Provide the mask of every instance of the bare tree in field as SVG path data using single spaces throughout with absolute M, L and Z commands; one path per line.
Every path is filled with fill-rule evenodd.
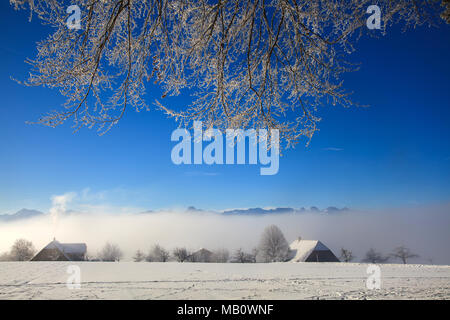
M 258 255 L 259 259 L 263 262 L 270 262 L 285 261 L 288 255 L 289 250 L 289 246 L 283 234 L 279 228 L 275 225 L 271 225 L 266 227 L 262 235 L 259 245 L 258 250 L 259 250 Z
M 133 257 L 133 261 L 136 262 L 140 262 L 145 260 L 145 255 L 139 250 L 138 249 Z
M 239 247 L 234 253 L 231 261 L 237 263 L 244 263 L 246 262 L 246 258 L 247 254 L 240 248 Z
M 182 262 L 187 261 L 190 255 L 190 254 L 186 248 L 175 248 L 173 251 L 173 255 L 178 262 Z
M 147 261 L 152 262 L 167 262 L 169 259 L 170 255 L 169 251 L 166 250 L 158 244 L 157 244 L 153 246 L 150 251 L 146 258 Z
M 351 262 L 355 258 L 352 253 L 352 251 L 342 248 L 341 249 L 341 253 L 340 257 L 341 261 L 346 262 Z
M 123 253 L 121 249 L 120 249 L 118 245 L 107 242 L 105 245 L 101 250 L 98 255 L 98 258 L 102 261 L 113 262 L 117 261 L 118 262 L 123 257 Z
M 25 239 L 20 239 L 16 240 L 11 248 L 9 255 L 10 259 L 14 261 L 29 261 L 34 255 L 36 251 L 31 241 L 29 241 Z
M 232 257 L 231 262 L 238 263 L 251 263 L 255 262 L 255 257 L 251 254 L 244 252 L 240 247 L 239 249 L 235 251 Z
M 251 1 L 229 0 L 214 1 L 202 0 L 112 0 L 108 1 L 90 0 L 9 0 L 16 9 L 31 8 L 30 16 L 34 16 L 53 28 L 53 33 L 37 44 L 37 56 L 27 61 L 31 66 L 30 76 L 24 85 L 56 88 L 67 100 L 63 107 L 42 117 L 38 122 L 53 127 L 72 119 L 75 129 L 96 126 L 103 133 L 120 120 L 129 108 L 138 111 L 151 109 L 145 95 L 148 90 L 163 93 L 153 104 L 182 125 L 192 126 L 192 120 L 202 120 L 205 127 L 228 128 L 279 129 L 281 138 L 288 148 L 304 136 L 309 141 L 317 130 L 320 119 L 319 107 L 331 104 L 347 107 L 354 105 L 342 84 L 342 74 L 358 69 L 347 57 L 354 51 L 354 44 L 363 33 L 381 34 L 366 27 L 368 6 L 375 4 L 373 0 L 344 1 L 324 0 L 259 0 Z M 377 0 L 382 16 L 382 32 L 395 23 L 401 23 L 405 29 L 441 23 L 439 16 L 443 10 L 439 1 Z M 69 30 L 66 24 L 68 19 L 67 6 L 77 4 L 81 9 L 81 30 Z M 189 105 L 174 106 L 160 101 L 163 97 L 180 95 L 183 91 L 193 95 Z
M 400 260 L 404 263 L 402 264 L 406 264 L 408 259 L 413 258 L 419 257 L 419 255 L 412 253 L 409 248 L 408 248 L 404 246 L 400 246 L 400 247 L 395 248 L 393 253 L 391 255 L 395 258 L 401 259 Z
M 385 256 L 375 250 L 376 249 L 371 248 L 366 254 L 364 259 L 362 260 L 363 262 L 374 263 L 374 264 L 379 263 L 384 263 L 388 261 L 389 260 L 389 256 Z

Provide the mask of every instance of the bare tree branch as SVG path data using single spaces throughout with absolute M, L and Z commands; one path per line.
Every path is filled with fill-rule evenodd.
M 354 105 L 343 87 L 341 74 L 358 69 L 344 58 L 354 51 L 353 44 L 366 30 L 367 8 L 374 1 L 364 0 L 337 1 L 333 0 L 220 0 L 215 3 L 207 0 L 73 0 L 69 4 L 77 4 L 83 12 L 80 30 L 69 30 L 66 25 L 68 1 L 46 0 L 9 0 L 16 9 L 27 8 L 44 23 L 54 27 L 54 33 L 37 44 L 38 55 L 28 62 L 31 66 L 30 76 L 24 85 L 57 88 L 67 99 L 63 110 L 56 110 L 42 117 L 38 122 L 53 128 L 72 118 L 75 129 L 97 126 L 103 134 L 123 117 L 129 106 L 137 111 L 149 109 L 145 96 L 152 79 L 163 91 L 161 98 L 180 94 L 184 90 L 193 95 L 192 101 L 186 105 L 175 107 L 155 101 L 156 106 L 179 122 L 180 126 L 192 126 L 192 120 L 202 120 L 206 127 L 229 128 L 279 129 L 281 138 L 288 148 L 305 136 L 308 142 L 317 130 L 320 121 L 319 108 L 330 103 L 348 107 Z M 442 9 L 439 1 L 379 0 L 377 4 L 382 10 L 383 32 L 394 23 L 401 23 L 406 28 L 424 24 L 435 24 Z

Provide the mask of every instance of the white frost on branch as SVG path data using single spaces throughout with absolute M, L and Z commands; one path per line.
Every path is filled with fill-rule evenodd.
M 309 140 L 318 129 L 318 108 L 329 103 L 346 107 L 353 104 L 342 87 L 341 74 L 358 69 L 344 59 L 354 50 L 352 45 L 366 29 L 366 10 L 373 0 L 264 0 L 243 1 L 237 0 L 222 0 L 215 2 L 204 0 L 112 0 L 108 1 L 90 0 L 64 1 L 50 0 L 10 0 L 16 9 L 24 8 L 26 3 L 41 20 L 55 29 L 53 33 L 37 44 L 38 54 L 30 63 L 32 70 L 26 85 L 56 88 L 67 98 L 64 108 L 45 115 L 38 123 L 54 127 L 72 118 L 76 129 L 96 126 L 104 133 L 121 119 L 128 107 L 137 111 L 150 109 L 145 97 L 152 81 L 164 91 L 154 104 L 183 126 L 191 126 L 194 120 L 203 121 L 205 128 L 279 129 L 281 139 L 288 147 L 305 137 Z M 439 14 L 439 1 L 380 0 L 376 3 L 381 9 L 384 29 L 393 23 L 400 22 L 406 27 L 432 23 Z M 75 4 L 82 9 L 82 30 L 69 30 L 65 23 L 67 19 L 66 7 Z M 186 106 L 171 108 L 159 101 L 166 96 L 179 95 L 184 90 L 193 94 L 192 102 Z

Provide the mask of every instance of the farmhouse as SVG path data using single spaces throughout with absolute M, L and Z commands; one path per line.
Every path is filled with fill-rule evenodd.
M 304 240 L 299 238 L 290 244 L 290 262 L 340 262 L 338 258 L 333 254 L 333 252 L 320 241 L 316 240 Z
M 61 243 L 54 239 L 31 259 L 31 261 L 81 261 L 85 260 L 87 248 L 86 244 L 82 243 Z
M 194 252 L 189 256 L 189 260 L 192 262 L 211 262 L 213 253 L 207 249 L 201 248 L 200 249 Z

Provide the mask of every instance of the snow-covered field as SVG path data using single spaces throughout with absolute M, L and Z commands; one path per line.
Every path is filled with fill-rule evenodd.
M 117 263 L 95 262 L 69 263 L 65 262 L 0 262 L 0 299 L 450 299 L 450 266 L 400 265 L 381 265 L 381 289 L 370 290 L 366 288 L 367 264 L 323 263 L 222 264 L 208 263 L 143 263 L 123 262 Z M 79 265 L 81 272 L 81 289 L 68 289 L 66 283 L 69 276 L 66 269 L 73 264 Z

